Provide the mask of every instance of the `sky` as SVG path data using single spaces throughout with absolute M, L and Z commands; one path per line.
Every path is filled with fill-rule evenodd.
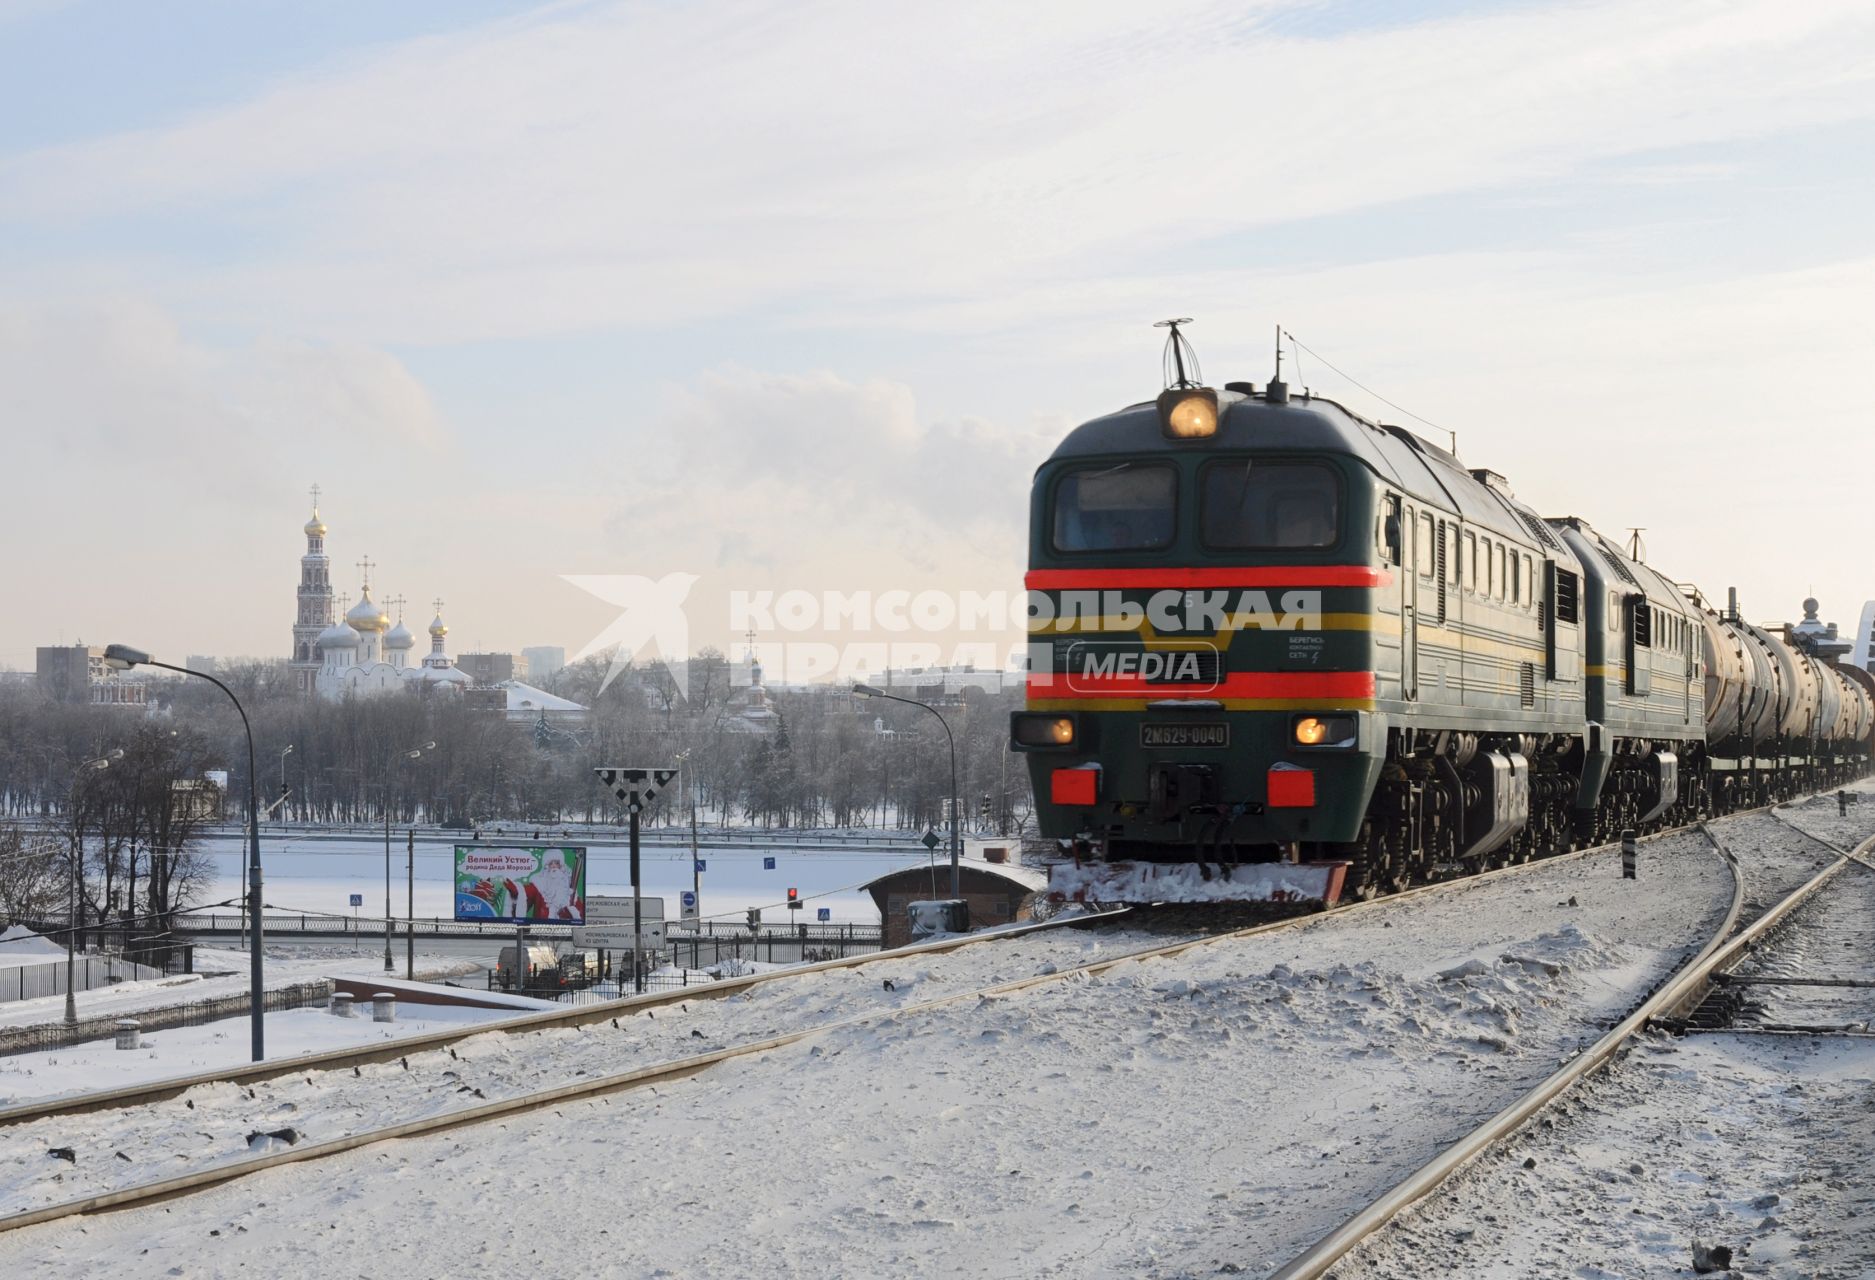
M 38 644 L 126 641 L 165 656 L 286 654 L 311 485 L 318 484 L 343 609 L 369 555 L 377 596 L 408 596 L 414 629 L 442 597 L 455 650 L 585 645 L 619 613 L 567 575 L 693 575 L 691 642 L 734 645 L 726 601 L 733 591 L 1019 591 L 1029 475 L 1071 426 L 1158 391 L 1162 316 L 1183 315 L 1210 380 L 1267 379 L 1278 323 L 1372 393 L 1305 354 L 1291 381 L 1457 446 L 1541 511 L 1644 532 L 1648 561 L 1717 595 L 1736 585 L 1750 617 L 1793 619 L 1806 592 L 1847 625 L 1875 590 L 1867 529 L 1875 415 L 1875 9 L 1862 0 L 1676 0 L 1615 4 L 1047 0 L 886 7 L 843 0 L 512 4 L 483 0 L 172 0 L 165 4 L 0 0 L 0 408 L 7 481 L 0 519 L 0 667 L 30 668 Z

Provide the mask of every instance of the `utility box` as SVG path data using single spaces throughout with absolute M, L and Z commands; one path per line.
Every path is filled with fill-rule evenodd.
M 914 901 L 908 904 L 911 937 L 914 942 L 939 935 L 969 932 L 969 918 L 968 903 L 962 899 Z

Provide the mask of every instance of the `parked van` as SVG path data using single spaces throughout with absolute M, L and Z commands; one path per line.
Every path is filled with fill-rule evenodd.
M 534 943 L 525 945 L 523 958 L 526 968 L 526 978 L 558 970 L 559 960 L 550 944 L 543 943 Z M 510 988 L 515 985 L 515 944 L 510 944 L 501 948 L 497 968 L 497 979 L 501 986 Z

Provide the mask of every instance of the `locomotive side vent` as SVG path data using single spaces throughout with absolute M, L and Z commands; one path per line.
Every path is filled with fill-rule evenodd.
M 1573 624 L 1579 622 L 1579 579 L 1573 571 L 1560 568 L 1556 570 L 1555 587 L 1555 614 L 1557 622 Z
M 1535 708 L 1535 669 L 1533 663 L 1521 663 L 1519 677 L 1520 703 L 1523 708 Z
M 1436 560 L 1435 571 L 1438 583 L 1437 596 L 1437 611 L 1438 623 L 1443 624 L 1447 619 L 1447 590 L 1446 586 L 1447 568 L 1447 525 L 1440 523 L 1436 543 Z
M 1539 543 L 1555 548 L 1560 545 L 1544 522 L 1526 510 L 1519 508 L 1515 508 L 1517 514 Z

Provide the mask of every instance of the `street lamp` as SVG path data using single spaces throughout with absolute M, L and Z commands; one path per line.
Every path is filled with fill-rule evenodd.
M 248 905 L 250 924 L 250 999 L 251 1055 L 254 1062 L 264 1061 L 264 1001 L 262 905 L 262 879 L 257 792 L 257 770 L 251 726 L 239 699 L 228 686 L 212 675 L 157 661 L 146 652 L 121 644 L 111 644 L 105 649 L 104 662 L 113 669 L 126 670 L 139 665 L 146 665 L 204 679 L 221 689 L 234 705 L 242 721 L 248 749 L 249 765 L 247 773 L 249 822 Z
M 394 973 L 391 883 L 391 830 L 390 777 L 384 779 L 385 791 L 384 813 L 385 833 L 385 939 L 384 972 Z M 412 749 L 401 751 L 394 759 L 398 761 L 418 759 L 425 750 L 433 750 L 437 744 L 431 741 Z M 414 854 L 412 850 L 411 882 L 410 891 L 414 897 Z M 407 937 L 412 926 L 407 920 Z M 414 949 L 413 937 L 409 945 Z
M 294 751 L 294 744 L 288 744 L 280 753 L 280 784 L 279 803 L 283 804 L 287 795 L 287 788 L 285 772 L 286 766 L 286 757 Z M 283 812 L 280 819 L 283 826 L 286 820 Z
M 950 754 L 951 788 L 951 897 L 961 899 L 960 838 L 960 802 L 954 737 L 947 721 L 935 707 L 923 702 L 890 694 L 869 685 L 857 683 L 853 687 L 853 692 L 863 697 L 880 698 L 922 708 L 938 719 L 945 731 Z
M 82 824 L 79 824 L 75 836 L 75 844 L 71 864 L 70 908 L 67 932 L 67 955 L 64 1021 L 68 1027 L 77 1025 L 75 997 L 75 942 L 80 912 L 82 853 Z M 85 761 L 74 772 L 69 803 L 75 818 L 78 784 L 86 770 L 102 770 L 123 756 L 122 748 L 116 748 L 101 757 Z

